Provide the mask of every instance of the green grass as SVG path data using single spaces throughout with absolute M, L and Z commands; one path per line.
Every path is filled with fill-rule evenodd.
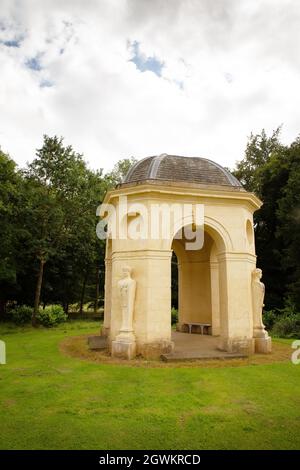
M 287 363 L 251 366 L 215 368 L 211 367 L 171 368 L 130 367 L 115 365 L 91 363 L 61 355 L 58 345 L 67 336 L 94 333 L 100 328 L 96 322 L 72 322 L 54 329 L 43 329 L 19 328 L 1 325 L 0 338 L 7 344 L 7 365 L 0 367 L 0 449 L 300 449 L 300 367 Z

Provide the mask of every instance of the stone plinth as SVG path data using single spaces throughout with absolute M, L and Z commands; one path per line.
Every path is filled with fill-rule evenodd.
M 228 352 L 229 353 L 239 353 L 245 355 L 250 355 L 254 353 L 254 349 L 255 345 L 254 343 L 254 339 L 250 338 L 224 338 L 220 337 L 218 347 L 219 350 Z
M 88 345 L 89 349 L 94 350 L 102 350 L 107 348 L 108 347 L 107 338 L 103 336 L 97 335 L 93 336 L 89 336 L 87 340 Z
M 145 343 L 139 346 L 138 351 L 138 353 L 142 355 L 144 358 L 149 359 L 157 359 L 161 357 L 161 355 L 166 354 L 172 353 L 174 349 L 174 342 L 172 341 L 156 341 L 158 342 Z
M 136 355 L 136 343 L 135 341 L 127 340 L 123 340 L 122 339 L 118 340 L 112 341 L 112 349 L 111 351 L 112 357 L 130 360 L 134 358 Z
M 257 353 L 268 354 L 272 352 L 272 342 L 271 337 L 268 337 L 264 338 L 255 338 L 255 352 Z

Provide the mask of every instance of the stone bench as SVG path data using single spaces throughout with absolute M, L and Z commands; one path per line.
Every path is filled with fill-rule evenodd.
M 184 322 L 183 325 L 187 325 L 189 330 L 189 334 L 193 333 L 192 332 L 192 327 L 195 326 L 199 326 L 201 331 L 201 335 L 205 334 L 204 333 L 204 328 L 207 328 L 207 331 L 211 326 L 212 325 L 207 323 L 191 322 Z

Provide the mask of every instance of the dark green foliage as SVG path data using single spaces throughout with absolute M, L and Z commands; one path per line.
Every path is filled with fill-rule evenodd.
M 18 209 L 20 207 L 22 178 L 20 174 L 17 170 L 16 165 L 13 160 L 0 150 L 0 319 L 5 313 L 5 306 L 9 295 L 13 296 L 17 289 L 16 281 L 18 268 L 19 242 L 22 231 L 22 226 L 17 223 L 20 213 Z
M 177 257 L 174 251 L 173 250 L 171 261 L 171 305 L 176 309 L 178 309 L 178 262 Z
M 237 168 L 234 174 L 244 185 L 247 190 L 254 191 L 263 202 L 262 208 L 254 214 L 256 242 L 256 248 L 258 259 L 258 265 L 263 271 L 263 281 L 266 286 L 266 297 L 265 302 L 267 310 L 280 309 L 284 308 L 289 299 L 293 302 L 298 311 L 300 311 L 300 138 L 289 146 L 285 146 L 280 143 L 280 127 L 269 138 L 264 131 L 259 135 L 251 135 L 246 150 L 244 159 L 237 164 Z
M 15 324 L 19 325 L 23 325 L 31 322 L 32 315 L 33 311 L 33 308 L 29 306 L 25 305 L 21 305 L 14 308 L 14 309 L 10 310 L 8 318 L 12 320 Z
M 285 338 L 300 338 L 300 313 L 287 316 L 279 316 L 272 329 L 272 333 L 273 335 Z
M 263 316 L 263 321 L 266 327 L 273 335 L 286 338 L 295 338 L 300 337 L 300 314 L 297 310 L 290 297 L 288 297 L 285 303 L 285 307 L 281 309 L 274 309 L 274 310 L 265 312 Z
M 272 310 L 268 311 L 264 311 L 263 316 L 263 322 L 267 330 L 270 331 L 273 327 L 275 323 L 278 318 L 278 313 L 275 311 L 277 310 Z
M 178 310 L 173 307 L 172 306 L 171 313 L 171 324 L 173 325 L 177 323 L 178 321 Z
M 52 327 L 57 325 L 66 321 L 67 319 L 68 318 L 63 309 L 62 306 L 58 305 L 49 305 L 51 306 L 47 306 L 43 309 L 39 309 L 38 315 L 37 316 L 38 323 L 46 327 Z
M 65 146 L 62 138 L 44 136 L 43 147 L 36 152 L 36 158 L 22 171 L 17 170 L 14 162 L 1 151 L 0 154 L 0 317 L 4 318 L 5 308 L 8 301 L 15 301 L 18 305 L 26 304 L 34 306 L 36 315 L 40 304 L 61 304 L 67 313 L 69 304 L 79 302 L 81 311 L 84 303 L 93 302 L 96 310 L 103 305 L 104 289 L 104 264 L 105 242 L 98 239 L 96 235 L 96 209 L 102 201 L 107 189 L 113 187 L 120 181 L 130 164 L 130 160 L 120 161 L 109 175 L 103 175 L 102 170 L 93 171 L 88 168 L 81 155 L 75 152 L 71 146 Z

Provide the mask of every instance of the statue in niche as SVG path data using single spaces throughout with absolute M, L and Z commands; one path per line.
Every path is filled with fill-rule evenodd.
M 129 266 L 125 266 L 122 270 L 123 278 L 118 282 L 118 286 L 120 298 L 122 313 L 122 324 L 120 332 L 121 334 L 126 333 L 133 333 L 133 322 L 134 304 L 136 288 L 136 282 L 131 276 L 132 272 L 132 268 Z
M 262 270 L 257 268 L 252 272 L 252 293 L 253 315 L 253 319 L 254 337 L 259 338 L 264 338 L 268 337 L 268 333 L 266 332 L 262 317 L 262 313 L 264 305 L 265 289 L 265 285 L 261 282 L 262 274 Z

